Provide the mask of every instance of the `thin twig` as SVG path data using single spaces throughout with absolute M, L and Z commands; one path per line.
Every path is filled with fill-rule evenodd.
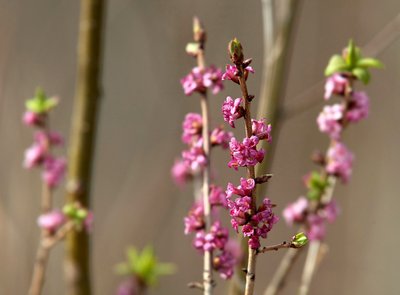
M 281 243 L 276 245 L 263 247 L 263 248 L 258 250 L 257 253 L 257 254 L 264 253 L 270 251 L 276 251 L 280 249 L 296 248 L 297 249 L 301 247 L 297 247 L 291 242 L 289 243 L 285 241 Z
M 211 213 L 211 206 L 209 198 L 210 184 L 210 166 L 211 160 L 209 130 L 210 130 L 209 107 L 206 90 L 201 95 L 200 103 L 201 107 L 202 119 L 203 124 L 202 129 L 203 149 L 207 162 L 207 164 L 203 172 L 203 199 L 204 213 L 205 231 L 209 233 L 212 222 Z M 212 266 L 213 258 L 213 254 L 211 250 L 205 250 L 203 258 L 203 295 L 211 295 L 213 290 L 213 270 Z M 200 21 L 196 18 L 194 18 L 194 40 L 200 44 L 200 47 L 197 53 L 197 65 L 201 71 L 204 71 L 205 67 L 204 45 L 205 41 L 205 33 Z
M 97 124 L 97 118 L 101 88 L 100 76 L 101 77 L 103 29 L 104 0 L 82 0 L 79 29 L 78 60 L 78 68 L 74 107 L 71 129 L 69 152 L 67 191 L 67 202 L 78 202 L 88 209 L 90 204 L 90 182 L 91 182 Z M 67 295 L 91 295 L 90 276 L 90 254 L 88 234 L 84 231 L 78 232 L 74 230 L 67 235 L 66 251 L 65 276 L 67 283 Z

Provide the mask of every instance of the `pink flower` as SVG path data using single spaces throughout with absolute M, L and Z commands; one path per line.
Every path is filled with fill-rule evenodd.
M 234 201 L 230 200 L 228 200 L 228 206 L 230 210 L 229 213 L 231 217 L 231 223 L 233 228 L 238 232 L 238 227 L 241 226 L 245 225 L 249 220 L 251 211 L 251 198 L 247 196 L 243 196 L 245 197 L 240 197 L 235 199 Z
M 243 115 L 243 109 L 241 105 L 243 99 L 241 98 L 236 98 L 234 101 L 229 95 L 224 102 L 222 106 L 222 110 L 224 121 L 228 123 L 231 127 L 235 128 L 235 126 L 234 121 L 242 117 Z
M 351 102 L 348 110 L 346 113 L 346 117 L 349 122 L 353 122 L 355 123 L 367 117 L 369 113 L 369 99 L 366 93 L 364 92 L 354 92 L 352 96 Z
M 204 211 L 203 206 L 201 202 L 196 202 L 193 206 L 189 212 L 187 217 L 184 218 L 185 229 L 184 232 L 185 234 L 189 234 L 189 233 L 198 231 L 204 228 L 205 223 L 204 222 Z
M 283 216 L 286 221 L 288 225 L 292 225 L 295 222 L 302 222 L 305 216 L 305 213 L 307 209 L 308 205 L 308 200 L 304 197 L 300 197 L 296 202 L 292 203 L 291 203 L 285 208 L 283 212 Z
M 193 177 L 190 166 L 184 161 L 182 160 L 176 160 L 171 170 L 171 172 L 174 182 L 179 186 L 183 186 L 189 180 Z
M 333 94 L 340 95 L 344 95 L 344 94 L 346 90 L 349 86 L 349 81 L 345 76 L 336 73 L 331 76 L 327 78 L 325 85 L 325 93 L 324 97 L 327 101 Z
M 54 158 L 49 156 L 45 159 L 44 164 L 44 170 L 42 176 L 44 182 L 51 188 L 53 188 L 57 186 L 61 181 L 65 173 L 66 167 L 66 160 L 63 158 Z
M 234 272 L 234 268 L 239 262 L 241 258 L 242 254 L 241 249 L 239 243 L 235 240 L 228 240 L 224 248 L 220 254 L 214 257 L 213 264 L 213 268 L 220 273 L 221 278 L 226 279 L 231 278 Z
M 188 150 L 182 152 L 182 157 L 186 165 L 188 165 L 194 173 L 198 172 L 204 168 L 207 162 L 207 160 L 204 154 L 203 148 L 198 145 L 194 146 L 193 146 Z
M 309 230 L 308 228 L 307 237 L 312 241 L 319 240 L 319 241 L 324 239 L 326 234 L 326 226 L 324 220 L 324 218 L 318 215 L 313 214 L 308 216 Z
M 318 115 L 317 121 L 319 128 L 320 132 L 326 133 L 333 139 L 339 139 L 341 134 L 342 128 L 340 121 L 343 117 L 344 109 L 342 105 L 338 104 L 333 104 L 335 105 L 329 106 L 329 105 L 324 107 L 322 112 Z
M 333 200 L 328 203 L 328 205 L 327 203 L 323 210 L 323 215 L 326 219 L 327 220 L 332 223 L 333 222 L 335 221 L 340 212 L 340 210 L 335 200 Z
M 252 134 L 256 136 L 261 140 L 265 139 L 269 142 L 273 141 L 272 140 L 271 134 L 272 128 L 270 124 L 266 125 L 265 120 L 265 119 L 258 120 L 252 119 Z
M 227 64 L 225 73 L 222 76 L 222 80 L 230 80 L 238 84 L 239 84 L 238 71 L 236 65 L 228 65 Z M 244 72 L 244 76 L 247 81 L 248 74 L 250 71 L 250 73 L 254 73 L 254 69 L 250 66 L 249 66 L 245 68 Z
M 185 117 L 185 118 L 182 125 L 183 132 L 182 137 L 182 141 L 187 144 L 190 144 L 194 142 L 192 141 L 197 141 L 200 136 L 201 136 L 202 126 L 202 117 L 200 114 L 194 113 L 188 113 Z
M 255 186 L 255 180 L 251 178 L 248 179 L 242 178 L 240 180 L 240 185 L 236 187 L 231 183 L 228 183 L 228 184 L 226 192 L 227 198 L 231 198 L 234 194 L 242 197 L 247 196 L 251 196 L 253 190 Z
M 225 131 L 222 127 L 217 127 L 219 128 L 215 128 L 211 133 L 210 137 L 210 141 L 213 146 L 218 145 L 220 145 L 223 149 L 227 149 L 229 146 L 229 142 L 232 137 L 233 137 L 233 134 L 234 133 Z
M 131 277 L 120 283 L 116 292 L 116 295 L 137 295 L 141 294 L 139 283 L 138 283 L 136 278 L 132 276 L 133 277 Z
M 257 136 L 252 136 L 249 138 L 245 138 L 242 143 L 238 142 L 233 136 L 229 144 L 231 156 L 231 160 L 228 164 L 229 167 L 237 170 L 238 167 L 254 166 L 258 163 L 261 163 L 264 158 L 265 153 L 263 149 L 257 150 L 256 145 L 258 144 L 259 140 Z
M 35 113 L 30 111 L 26 111 L 23 116 L 23 123 L 28 126 L 41 126 L 44 122 L 44 116 L 40 114 Z
M 53 232 L 55 231 L 64 224 L 65 220 L 66 220 L 64 214 L 60 211 L 56 209 L 56 210 L 51 211 L 51 212 L 40 215 L 37 221 L 40 228 Z
M 208 67 L 210 68 L 206 68 L 203 78 L 203 84 L 207 87 L 211 88 L 213 94 L 216 94 L 220 92 L 224 87 L 222 81 L 222 70 L 213 66 Z
M 327 150 L 327 159 L 326 170 L 327 172 L 336 176 L 340 178 L 345 184 L 349 179 L 352 172 L 352 165 L 354 156 L 347 148 L 343 143 L 337 142 Z
M 226 196 L 226 194 L 221 187 L 215 185 L 211 185 L 210 188 L 210 196 L 209 194 L 210 204 L 213 206 L 221 206 L 225 208 L 228 208 Z
M 186 95 L 190 95 L 194 92 L 198 92 L 203 93 L 205 92 L 207 88 L 211 88 L 214 95 L 223 89 L 222 78 L 222 71 L 213 66 L 207 68 L 203 71 L 198 67 L 193 68 L 191 72 L 188 75 L 181 79 L 181 83 L 183 88 Z
M 35 143 L 25 151 L 24 163 L 23 165 L 24 167 L 29 169 L 34 167 L 40 165 L 44 159 L 47 153 L 47 151 L 46 147 L 38 143 Z

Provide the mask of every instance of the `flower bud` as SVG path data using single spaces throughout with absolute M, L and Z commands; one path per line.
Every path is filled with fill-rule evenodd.
M 296 248 L 300 248 L 307 244 L 308 243 L 308 239 L 306 235 L 302 232 L 298 233 L 292 237 L 292 245 Z
M 203 26 L 198 17 L 194 17 L 193 20 L 193 31 L 194 41 L 199 43 L 202 45 L 205 43 L 206 39 L 206 33 Z
M 228 51 L 230 55 L 231 60 L 234 64 L 238 65 L 243 63 L 244 56 L 243 53 L 243 49 L 241 43 L 235 38 L 229 42 L 228 49 Z

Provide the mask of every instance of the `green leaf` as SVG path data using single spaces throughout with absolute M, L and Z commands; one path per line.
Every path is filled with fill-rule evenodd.
M 34 97 L 26 101 L 26 107 L 28 110 L 37 114 L 42 114 L 47 112 L 57 105 L 58 101 L 56 98 L 48 98 L 44 92 L 41 88 L 37 88 L 36 92 Z
M 365 84 L 368 84 L 370 80 L 370 74 L 368 70 L 364 68 L 357 67 L 352 70 L 352 74 Z
M 360 50 L 359 48 L 355 46 L 354 42 L 351 38 L 349 41 L 349 43 L 347 48 L 346 63 L 350 66 L 348 67 L 352 68 L 357 64 L 358 60 L 360 57 Z
M 361 58 L 357 63 L 357 67 L 366 68 L 382 68 L 384 67 L 383 62 L 382 64 L 379 60 L 372 58 Z
M 298 248 L 302 247 L 308 243 L 308 239 L 306 235 L 302 232 L 299 232 L 301 233 L 297 233 L 294 237 L 293 235 L 292 242 L 292 244 L 297 248 Z
M 333 55 L 330 60 L 325 70 L 325 76 L 330 76 L 335 73 L 340 72 L 347 71 L 349 68 L 346 62 L 342 56 L 338 55 Z

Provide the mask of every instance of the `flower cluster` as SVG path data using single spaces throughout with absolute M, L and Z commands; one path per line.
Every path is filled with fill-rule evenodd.
M 247 237 L 249 246 L 253 249 L 258 249 L 260 246 L 260 238 L 266 238 L 268 233 L 278 220 L 272 211 L 273 205 L 269 199 L 265 198 L 260 206 L 256 206 L 253 196 L 256 184 L 255 179 L 255 175 L 251 175 L 249 179 L 240 178 L 240 186 L 235 186 L 231 183 L 228 183 L 226 191 L 231 222 L 232 227 L 239 233 L 239 228 L 244 237 Z M 238 171 L 238 167 L 247 167 L 248 171 L 254 170 L 254 166 L 263 161 L 265 154 L 264 149 L 257 149 L 257 145 L 262 139 L 271 142 L 271 125 L 267 125 L 265 119 L 257 120 L 248 117 L 249 111 L 245 108 L 249 107 L 253 96 L 249 96 L 246 91 L 243 98 L 237 98 L 234 100 L 228 95 L 222 106 L 222 114 L 224 119 L 231 127 L 235 128 L 235 121 L 243 117 L 245 121 L 246 129 L 248 136 L 241 141 L 232 136 L 229 144 L 230 154 L 231 158 L 227 166 Z M 233 65 L 227 65 L 226 71 L 223 75 L 223 79 L 232 81 L 243 86 L 248 77 L 248 73 L 254 73 L 254 70 L 250 67 L 251 59 L 244 61 L 242 49 L 240 42 L 235 39 L 230 42 L 228 47 Z M 245 107 L 243 107 L 243 101 L 245 101 Z
M 261 246 L 259 241 L 260 237 L 265 238 L 267 237 L 267 233 L 271 230 L 273 225 L 278 221 L 278 217 L 273 214 L 272 209 L 274 207 L 269 199 L 265 198 L 262 204 L 257 208 L 256 212 L 252 212 L 252 201 L 251 197 L 255 187 L 255 183 L 254 179 L 247 179 L 241 178 L 239 186 L 235 187 L 232 183 L 228 183 L 226 194 L 227 194 L 228 206 L 230 210 L 231 222 L 233 228 L 238 232 L 240 226 L 242 227 L 241 231 L 245 237 L 249 237 L 249 244 L 253 249 L 257 249 Z M 232 200 L 233 195 L 237 195 L 236 199 Z
M 343 183 L 347 183 L 351 176 L 354 157 L 342 141 L 343 130 L 351 123 L 355 123 L 367 117 L 369 112 L 369 98 L 365 92 L 357 91 L 353 89 L 354 80 L 359 80 L 365 84 L 369 81 L 368 67 L 382 67 L 380 62 L 371 58 L 362 58 L 359 48 L 355 47 L 351 40 L 349 45 L 343 52 L 343 56 L 333 55 L 325 71 L 327 78 L 325 86 L 325 93 L 324 98 L 328 100 L 335 95 L 341 99 L 340 103 L 325 106 L 317 119 L 319 130 L 329 136 L 331 143 L 325 155 L 317 155 L 314 160 L 323 167 L 321 172 L 313 172 L 308 175 L 305 183 L 308 190 L 307 198 L 301 197 L 294 203 L 288 205 L 283 212 L 283 216 L 288 224 L 301 223 L 307 226 L 309 240 L 322 240 L 326 233 L 326 221 L 333 222 L 338 214 L 338 208 L 335 202 L 331 200 L 332 196 L 327 190 L 332 184 L 332 178 L 340 179 Z
M 306 224 L 307 230 L 307 237 L 311 240 L 324 240 L 326 233 L 326 221 L 331 223 L 335 221 L 340 211 L 339 208 L 334 200 L 332 200 L 327 203 L 322 205 L 316 212 L 312 212 L 308 211 L 309 204 L 309 200 L 305 197 L 301 197 L 295 202 L 290 204 L 285 208 L 283 212 L 283 216 L 288 225 L 292 225 L 294 223 L 302 224 Z
M 215 220 L 217 220 L 211 225 L 209 233 L 205 231 L 204 209 L 202 202 L 195 202 L 188 214 L 184 219 L 185 230 L 185 234 L 195 233 L 195 236 L 193 242 L 194 247 L 201 252 L 207 251 L 211 251 L 215 254 L 214 265 L 214 269 L 217 270 L 222 278 L 227 279 L 233 275 L 234 266 L 238 263 L 239 259 L 237 252 L 232 252 L 232 245 L 236 242 L 229 239 L 228 229 L 223 227 L 221 222 L 218 217 L 218 207 L 228 208 L 227 196 L 220 186 L 211 185 L 210 190 L 209 197 L 212 208 L 212 212 Z
M 39 128 L 35 133 L 33 143 L 25 152 L 25 154 L 23 166 L 28 169 L 38 167 L 42 169 L 42 178 L 45 184 L 50 188 L 54 188 L 59 185 L 64 175 L 66 168 L 66 160 L 62 157 L 56 157 L 52 152 L 52 148 L 62 146 L 64 141 L 62 137 L 59 133 L 48 130 L 47 125 L 48 115 L 51 109 L 56 105 L 58 100 L 54 98 L 48 98 L 40 88 L 36 93 L 35 97 L 27 101 L 26 105 L 27 109 L 23 117 L 23 121 L 27 126 Z
M 181 79 L 181 83 L 185 94 L 189 96 L 195 92 L 205 93 L 208 87 L 210 88 L 213 94 L 217 94 L 223 89 L 222 78 L 222 73 L 221 69 L 215 67 L 215 66 L 211 66 L 202 70 L 200 67 L 194 67 L 188 75 Z

